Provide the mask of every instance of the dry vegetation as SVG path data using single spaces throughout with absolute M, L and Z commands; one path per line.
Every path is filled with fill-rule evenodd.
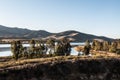
M 119 59 L 120 57 L 120 55 L 118 55 L 113 53 L 109 53 L 105 52 L 107 53 L 101 51 L 97 52 L 99 51 L 94 51 L 92 54 L 92 56 L 88 56 L 84 55 L 80 56 L 58 56 L 54 57 L 42 58 L 28 59 L 22 59 L 22 58 L 18 60 L 17 61 L 13 59 L 10 57 L 1 57 L 0 60 L 0 67 L 1 69 L 4 68 L 17 66 L 22 65 L 31 64 L 31 65 L 35 63 L 41 63 L 39 64 L 43 63 L 47 63 L 61 61 L 69 61 L 82 60 L 86 60 L 97 59 L 95 60 L 100 59 L 108 59 L 115 58 Z
M 109 53 L 105 54 L 100 52 L 102 54 L 96 54 L 94 51 L 94 55 L 90 56 L 60 56 L 44 58 L 26 59 L 20 59 L 16 61 L 13 59 L 9 57 L 9 59 L 8 59 L 5 57 L 0 59 L 2 59 L 5 61 L 1 61 L 0 64 L 0 80 L 119 80 L 120 76 L 119 74 L 120 70 L 120 56 L 118 55 L 113 55 L 113 53 Z M 17 77 L 14 77 L 15 76 Z

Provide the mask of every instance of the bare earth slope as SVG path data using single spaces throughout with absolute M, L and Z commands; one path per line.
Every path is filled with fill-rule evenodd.
M 0 80 L 120 80 L 120 61 L 119 56 L 115 57 L 108 56 L 106 57 L 91 57 L 85 56 L 81 57 L 75 56 L 67 56 L 62 57 L 58 57 L 44 58 L 32 59 L 20 60 L 16 61 L 12 60 L 4 62 L 0 62 Z

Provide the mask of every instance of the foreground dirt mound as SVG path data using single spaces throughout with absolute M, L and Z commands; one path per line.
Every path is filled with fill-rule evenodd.
M 1 68 L 0 73 L 0 80 L 120 80 L 120 59 L 118 58 L 113 58 L 107 59 L 103 58 L 105 59 L 85 59 L 67 60 L 60 60 L 43 63 L 34 63 L 24 64 L 17 66 L 11 67 Z

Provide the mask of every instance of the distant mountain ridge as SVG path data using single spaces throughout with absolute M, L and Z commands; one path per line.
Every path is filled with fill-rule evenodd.
M 87 40 L 93 41 L 91 40 L 96 39 L 102 39 L 107 41 L 111 41 L 114 40 L 114 39 L 102 36 L 97 36 L 89 34 L 83 33 L 77 31 L 71 30 L 66 31 L 57 33 L 51 33 L 44 30 L 33 30 L 18 28 L 12 28 L 0 25 L 0 38 L 21 38 L 30 39 L 34 38 L 41 39 L 39 38 L 48 39 L 49 38 L 60 39 L 65 37 L 75 41 L 78 42 L 83 42 Z

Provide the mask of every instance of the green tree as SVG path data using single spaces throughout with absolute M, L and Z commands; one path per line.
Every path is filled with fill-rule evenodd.
M 84 47 L 84 51 L 85 55 L 88 55 L 90 51 L 91 47 L 89 40 L 87 40 Z
M 19 41 L 13 41 L 11 44 L 11 50 L 13 54 L 13 58 L 16 60 L 18 60 L 20 54 L 22 54 L 22 47 L 23 49 L 21 42 Z
M 48 40 L 47 40 L 46 44 L 49 49 L 49 54 L 53 54 L 55 51 L 55 40 L 54 39 L 50 39 Z
M 36 48 L 38 50 L 36 52 L 38 57 L 42 57 L 46 52 L 45 50 L 46 48 L 43 41 L 42 40 L 38 40 L 36 44 L 37 44 Z
M 65 55 L 63 50 L 63 46 L 62 46 L 61 42 L 58 42 L 55 46 L 55 55 L 60 56 Z
M 91 48 L 94 50 L 95 50 L 96 44 L 96 42 L 97 41 L 93 40 Z
M 34 58 L 33 57 L 35 53 L 35 40 L 32 39 L 30 42 L 30 46 L 29 55 L 30 58 Z
M 67 55 L 65 56 L 70 55 L 71 50 L 71 46 L 69 41 L 67 40 L 69 39 L 63 38 L 60 40 L 59 40 L 55 46 L 55 54 L 59 56 L 65 55 Z
M 20 40 L 16 41 L 17 45 L 17 52 L 19 57 L 23 57 L 23 53 L 22 55 L 23 51 L 23 47 L 22 44 Z
M 118 39 L 117 42 L 117 48 L 120 49 L 120 39 Z
M 108 41 L 104 41 L 103 44 L 103 50 L 105 51 L 109 51 L 109 42 Z
M 103 42 L 97 41 L 96 41 L 95 45 L 95 49 L 96 51 L 100 51 L 103 50 Z
M 32 39 L 30 42 L 30 47 L 33 48 L 35 47 L 35 40 Z
M 29 55 L 27 47 L 23 47 L 23 57 L 24 57 L 28 58 L 29 56 Z
M 63 52 L 63 54 L 67 56 L 68 55 L 70 55 L 71 51 L 71 47 L 69 39 L 65 38 L 62 38 L 60 41 L 62 46 Z
M 16 41 L 13 41 L 11 44 L 11 52 L 14 54 L 12 55 L 15 60 L 19 59 L 18 58 L 17 51 L 17 45 Z
M 111 52 L 116 53 L 117 47 L 117 43 L 116 42 L 112 42 L 111 46 L 109 50 Z

